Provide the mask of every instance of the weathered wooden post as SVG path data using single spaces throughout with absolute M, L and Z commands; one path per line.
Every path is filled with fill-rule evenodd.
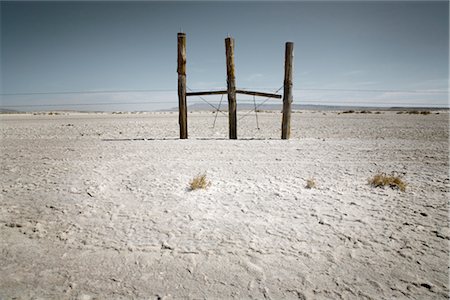
M 178 76 L 178 87 L 179 109 L 179 117 L 180 135 L 180 139 L 188 139 L 187 118 L 186 91 L 186 33 L 178 33 L 177 37 L 178 39 L 178 66 L 177 70 Z
M 229 121 L 229 139 L 237 139 L 237 127 L 236 104 L 236 92 L 234 62 L 234 39 L 230 37 L 225 39 L 226 56 L 227 72 L 227 89 L 228 99 Z
M 294 45 L 293 42 L 286 42 L 285 53 L 285 63 L 284 86 L 283 101 L 282 124 L 282 134 L 281 139 L 290 139 L 290 132 L 291 110 L 291 104 L 293 100 L 292 88 L 293 86 L 293 49 Z

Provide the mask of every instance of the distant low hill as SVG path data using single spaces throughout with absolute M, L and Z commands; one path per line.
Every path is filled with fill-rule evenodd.
M 382 107 L 360 106 L 350 106 L 328 105 L 324 105 L 292 104 L 292 110 L 390 110 L 394 111 L 401 110 L 449 110 L 449 108 L 443 107 Z M 196 103 L 188 106 L 188 111 L 215 111 L 216 109 L 210 105 L 206 103 Z M 282 103 L 278 104 L 264 104 L 257 107 L 257 111 L 262 111 L 267 110 L 271 111 L 282 110 Z M 254 104 L 239 104 L 238 102 L 237 107 L 238 110 L 254 110 Z M 221 104 L 221 110 L 228 110 L 228 104 Z M 169 110 L 170 111 L 179 111 L 176 107 Z
M 6 109 L 0 108 L 0 113 L 3 114 L 10 114 L 19 113 L 21 112 L 16 110 Z

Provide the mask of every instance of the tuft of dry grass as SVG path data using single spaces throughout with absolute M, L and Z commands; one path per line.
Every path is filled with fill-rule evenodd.
M 390 174 L 392 175 L 388 175 L 385 173 L 379 173 L 374 176 L 373 177 L 368 179 L 368 183 L 374 187 L 381 187 L 388 186 L 394 189 L 399 189 L 399 190 L 404 192 L 406 189 L 406 183 L 402 180 L 401 176 L 394 172 Z
M 410 114 L 420 114 L 420 111 L 416 110 L 411 110 L 406 113 Z
M 189 190 L 193 191 L 194 190 L 200 189 L 204 189 L 208 188 L 211 184 L 211 182 L 207 180 L 206 174 L 200 174 L 196 176 L 189 182 Z
M 412 110 L 407 110 L 409 111 L 401 112 L 397 112 L 397 114 L 401 114 L 403 113 L 408 114 L 412 114 L 417 115 L 419 114 L 424 115 L 428 115 L 432 113 L 430 111 L 426 111 Z
M 351 113 L 355 113 L 355 111 L 353 110 L 349 110 L 341 112 L 345 114 Z
M 311 179 L 307 179 L 306 184 L 306 186 L 305 187 L 309 189 L 316 188 L 316 183 L 314 178 L 309 178 Z

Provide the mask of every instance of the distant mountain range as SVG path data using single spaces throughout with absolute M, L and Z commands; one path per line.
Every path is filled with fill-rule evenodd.
M 11 113 L 11 114 L 15 113 L 19 113 L 21 112 L 16 110 L 6 109 L 0 108 L 0 113 L 6 114 Z
M 324 105 L 292 104 L 292 110 L 359 110 L 449 110 L 449 108 L 443 107 L 381 107 L 359 106 L 350 106 L 328 105 Z M 217 110 L 210 105 L 206 103 L 197 103 L 188 106 L 188 111 L 214 111 Z M 257 111 L 271 111 L 282 110 L 282 104 L 264 104 L 257 107 Z M 237 110 L 254 110 L 254 104 L 241 104 L 237 103 Z M 223 112 L 229 109 L 227 104 L 222 104 L 220 108 Z M 178 107 L 169 109 L 169 111 L 178 111 Z
M 395 111 L 426 110 L 449 110 L 450 108 L 446 107 L 386 107 L 364 106 L 321 105 L 297 104 L 292 104 L 292 110 L 305 110 L 326 111 L 332 110 L 336 111 L 355 110 Z M 206 103 L 196 103 L 188 106 L 188 111 L 214 111 L 217 109 Z M 282 111 L 282 103 L 278 104 L 265 104 L 256 107 L 258 111 Z M 48 111 L 40 111 L 35 113 L 55 112 L 66 113 L 74 112 L 81 113 L 123 113 L 121 112 L 93 111 L 67 110 L 50 110 Z M 237 108 L 238 112 L 242 110 L 247 111 L 254 110 L 254 104 L 237 103 Z M 12 114 L 25 113 L 27 112 L 0 108 L 0 114 Z M 173 108 L 157 110 L 157 112 L 177 112 L 179 107 L 171 107 Z M 227 103 L 223 103 L 220 108 L 223 111 L 227 111 L 228 107 Z M 135 114 L 141 111 L 134 111 Z M 129 112 L 125 110 L 124 112 Z

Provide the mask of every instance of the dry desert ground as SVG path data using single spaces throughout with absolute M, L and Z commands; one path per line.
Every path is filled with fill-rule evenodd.
M 58 115 L 13 114 L 0 116 L 1 145 L 0 232 L 0 299 L 392 299 L 446 299 L 449 294 L 449 115 L 447 111 L 425 115 L 398 114 L 392 111 L 368 114 L 309 111 L 292 113 L 292 132 L 290 140 L 280 140 L 281 113 L 259 113 L 259 131 L 254 116 L 244 118 L 238 122 L 238 140 L 227 140 L 227 118 L 220 114 L 213 129 L 214 114 L 205 112 L 189 113 L 189 140 L 178 140 L 178 113 L 106 114 L 66 113 Z M 367 179 L 380 172 L 389 173 L 395 171 L 408 184 L 405 191 L 370 186 Z M 187 184 L 195 175 L 204 173 L 212 184 L 208 189 L 190 191 Z M 305 186 L 308 179 L 313 179 L 317 187 L 309 189 Z

